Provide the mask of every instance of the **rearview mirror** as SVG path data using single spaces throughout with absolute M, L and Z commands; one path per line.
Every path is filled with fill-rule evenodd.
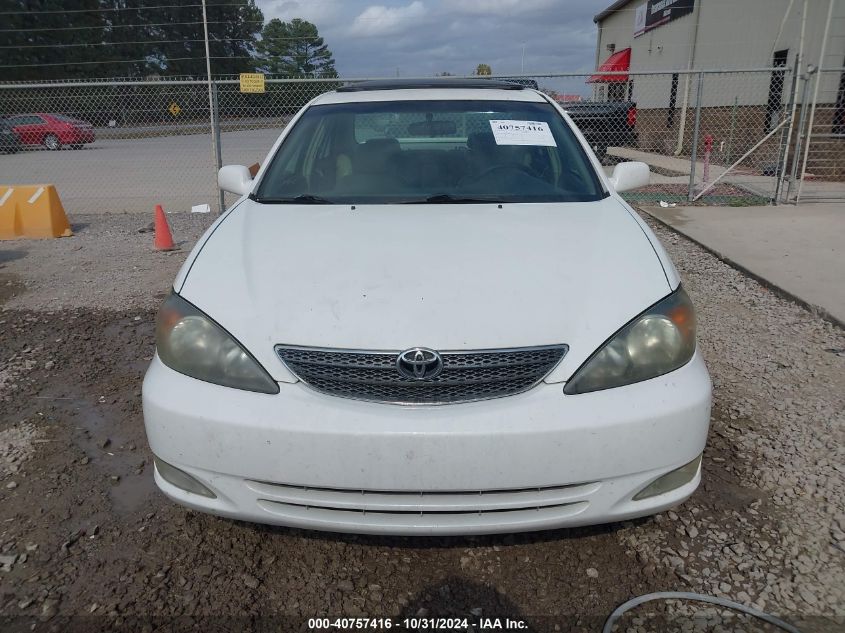
M 408 124 L 408 135 L 418 137 L 433 137 L 450 136 L 455 134 L 457 129 L 455 122 L 450 120 L 428 120 L 414 123 Z
M 649 166 L 643 162 L 623 162 L 616 165 L 609 179 L 611 184 L 616 192 L 622 192 L 643 187 L 648 185 L 650 180 L 650 173 Z
M 253 180 L 249 170 L 246 166 L 240 165 L 228 165 L 221 168 L 218 173 L 218 185 L 221 190 L 239 195 L 243 195 L 251 192 L 253 185 Z

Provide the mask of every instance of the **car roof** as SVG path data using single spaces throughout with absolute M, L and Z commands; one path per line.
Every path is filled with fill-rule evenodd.
M 320 105 L 336 103 L 429 100 L 441 101 L 458 100 L 497 100 L 535 102 L 543 102 L 548 101 L 543 94 L 522 85 L 509 81 L 482 79 L 432 78 L 430 79 L 398 79 L 365 81 L 350 83 L 333 91 L 322 94 L 313 101 L 313 105 Z

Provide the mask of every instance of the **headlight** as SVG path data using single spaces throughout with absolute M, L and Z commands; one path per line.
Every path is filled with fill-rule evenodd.
M 215 384 L 262 393 L 275 394 L 279 392 L 278 385 L 256 360 L 224 329 L 194 306 L 174 293 L 165 302 L 158 315 L 156 329 L 156 342 L 158 355 L 165 365 L 185 375 Z
M 564 388 L 564 393 L 571 395 L 611 388 L 638 382 L 666 374 L 686 364 L 694 355 L 696 322 L 691 300 L 680 286 L 676 291 L 641 314 L 615 334 L 580 367 Z

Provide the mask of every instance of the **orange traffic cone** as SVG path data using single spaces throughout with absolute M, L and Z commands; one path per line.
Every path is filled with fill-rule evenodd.
M 154 223 L 155 227 L 154 240 L 154 249 L 163 251 L 172 250 L 176 248 L 164 211 L 161 205 L 157 204 L 155 207 L 155 214 Z

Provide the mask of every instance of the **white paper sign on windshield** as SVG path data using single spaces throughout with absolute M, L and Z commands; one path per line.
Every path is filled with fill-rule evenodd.
M 547 122 L 539 121 L 509 120 L 489 120 L 497 146 L 499 145 L 557 146 Z

